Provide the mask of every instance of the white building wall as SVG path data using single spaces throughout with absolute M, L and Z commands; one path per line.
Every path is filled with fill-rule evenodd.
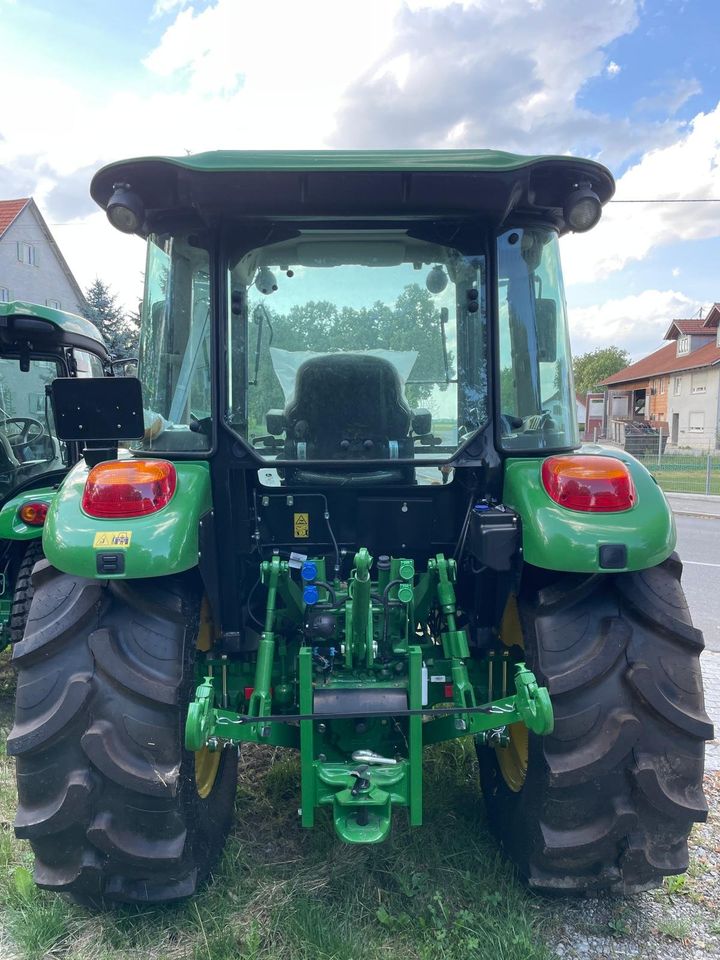
M 672 437 L 673 414 L 677 414 L 679 418 L 679 426 L 677 446 L 701 450 L 716 449 L 718 442 L 718 419 L 720 404 L 720 369 L 711 367 L 702 369 L 706 376 L 706 393 L 692 393 L 692 371 L 670 374 L 670 387 L 668 401 L 668 420 Z M 697 423 L 701 414 L 703 425 L 703 430 L 692 429 Z M 675 394 L 675 379 L 680 378 L 680 395 Z
M 50 244 L 32 205 L 28 204 L 0 238 L 0 287 L 9 290 L 8 300 L 24 300 L 48 306 L 48 301 L 57 301 L 62 309 L 81 314 L 83 304 L 78 299 L 78 293 Z M 36 265 L 28 264 L 18 258 L 18 243 L 30 243 L 36 249 Z

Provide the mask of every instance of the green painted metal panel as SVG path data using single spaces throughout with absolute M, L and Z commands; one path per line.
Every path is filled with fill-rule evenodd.
M 177 485 L 173 498 L 166 507 L 148 516 L 128 519 L 101 520 L 89 517 L 81 510 L 81 499 L 88 471 L 86 463 L 82 460 L 68 474 L 49 511 L 43 534 L 43 548 L 46 556 L 53 565 L 64 572 L 89 578 L 108 579 L 108 574 L 97 574 L 96 557 L 99 552 L 123 552 L 125 556 L 125 572 L 111 578 L 128 579 L 163 576 L 184 571 L 198 565 L 198 526 L 201 517 L 211 509 L 210 474 L 207 462 L 176 463 Z M 108 546 L 97 549 L 93 547 L 97 533 L 130 533 L 129 544 L 125 547 Z
M 368 171 L 499 172 L 519 170 L 534 165 L 549 163 L 582 163 L 607 175 L 606 167 L 596 162 L 567 156 L 520 155 L 498 150 L 476 149 L 472 150 L 371 150 L 341 151 L 210 151 L 181 157 L 155 156 L 134 158 L 107 165 L 98 172 L 98 177 L 115 168 L 143 164 L 164 164 L 198 172 L 297 171 Z
M 29 526 L 18 517 L 18 510 L 26 503 L 32 501 L 43 501 L 51 504 L 57 493 L 57 488 L 38 488 L 14 497 L 6 502 L 0 510 L 0 539 L 19 540 L 29 540 L 36 539 L 42 535 L 43 527 Z
M 45 321 L 67 333 L 75 334 L 95 340 L 104 345 L 104 341 L 100 332 L 97 327 L 84 317 L 38 304 L 18 300 L 0 304 L 0 318 L 5 317 L 20 316 Z
M 622 571 L 601 569 L 599 565 L 599 546 L 606 544 L 626 544 L 629 564 L 623 570 L 630 571 L 641 570 L 659 564 L 669 556 L 675 548 L 676 534 L 673 514 L 663 493 L 650 473 L 633 456 L 615 448 L 605 448 L 594 444 L 582 447 L 578 453 L 615 457 L 628 465 L 637 491 L 637 502 L 630 510 L 611 513 L 592 513 L 570 510 L 555 503 L 545 491 L 541 478 L 542 458 L 510 459 L 506 461 L 503 502 L 517 511 L 522 518 L 524 559 L 533 565 L 552 570 L 582 573 L 616 573 Z
M 497 206 L 496 215 L 520 200 L 515 188 L 535 178 L 542 186 L 531 189 L 533 209 L 545 209 L 551 217 L 556 215 L 571 184 L 584 180 L 591 182 L 602 203 L 608 202 L 614 191 L 614 180 L 607 168 L 595 161 L 567 156 L 525 156 L 490 150 L 401 150 L 387 151 L 217 151 L 181 157 L 139 157 L 116 162 L 96 172 L 91 184 L 91 196 L 105 209 L 117 182 L 131 183 L 149 209 L 184 209 L 207 207 L 208 211 L 233 210 L 241 215 L 325 216 L 353 209 L 353 215 L 410 215 L 449 212 L 477 213 Z M 381 191 L 371 188 L 372 178 L 386 178 Z M 253 200 L 249 207 L 246 200 L 237 206 L 239 196 Z M 549 192 L 543 185 L 554 182 L 556 189 Z M 404 185 L 400 183 L 401 174 L 409 179 Z

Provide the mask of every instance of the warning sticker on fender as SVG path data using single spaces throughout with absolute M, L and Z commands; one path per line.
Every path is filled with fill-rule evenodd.
M 309 513 L 294 513 L 294 538 L 309 538 Z
M 98 549 L 125 549 L 129 547 L 131 542 L 132 531 L 108 531 L 96 533 L 93 542 L 93 548 Z

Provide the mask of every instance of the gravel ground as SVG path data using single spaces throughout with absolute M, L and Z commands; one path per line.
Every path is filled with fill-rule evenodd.
M 720 653 L 706 649 L 701 657 L 701 663 L 705 692 L 705 701 L 706 711 L 715 725 L 715 739 L 706 745 L 706 771 L 720 771 Z
M 690 868 L 686 876 L 667 879 L 664 888 L 626 899 L 592 898 L 577 900 L 542 901 L 537 908 L 548 912 L 548 939 L 556 956 L 565 960 L 604 960 L 612 958 L 641 958 L 649 960 L 704 960 L 720 957 L 720 773 L 707 774 L 705 788 L 710 811 L 708 821 L 695 827 L 690 843 Z

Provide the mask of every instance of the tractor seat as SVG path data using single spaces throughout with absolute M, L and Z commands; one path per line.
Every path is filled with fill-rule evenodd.
M 309 460 L 390 460 L 413 457 L 414 444 L 410 436 L 412 412 L 405 399 L 399 375 L 393 364 L 383 358 L 369 355 L 336 353 L 314 357 L 305 361 L 297 371 L 294 394 L 284 411 L 286 438 L 285 455 L 288 459 Z M 413 471 L 405 467 L 392 468 L 388 466 L 379 471 L 354 469 L 360 483 L 373 483 L 373 473 L 378 473 L 377 483 L 412 481 Z M 330 477 L 314 471 L 293 471 L 295 482 L 331 482 Z

